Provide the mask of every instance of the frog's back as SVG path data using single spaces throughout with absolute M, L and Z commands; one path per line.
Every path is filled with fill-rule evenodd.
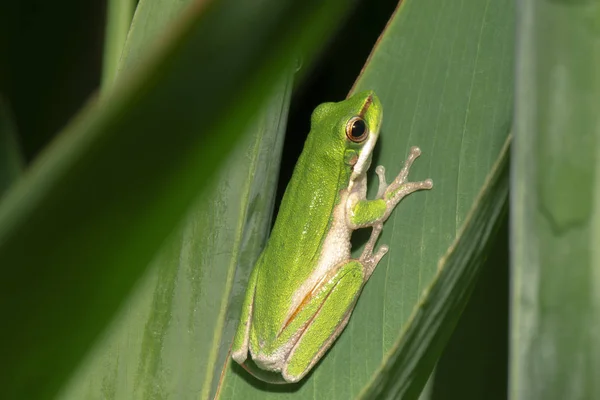
M 332 212 L 339 199 L 339 187 L 349 180 L 350 169 L 345 167 L 343 141 L 337 140 L 336 132 L 328 132 L 313 124 L 312 129 L 283 198 L 271 236 L 259 260 L 258 273 L 253 312 L 261 318 L 253 318 L 253 329 L 262 341 L 271 342 L 283 326 L 288 315 L 294 294 L 300 282 L 304 282 L 315 268 L 321 252 L 321 246 L 330 226 Z

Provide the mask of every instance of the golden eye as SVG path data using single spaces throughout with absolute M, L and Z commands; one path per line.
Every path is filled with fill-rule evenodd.
M 346 134 L 348 138 L 353 142 L 359 143 L 363 141 L 367 138 L 369 131 L 366 122 L 362 118 L 358 117 L 352 117 L 348 122 L 346 126 Z

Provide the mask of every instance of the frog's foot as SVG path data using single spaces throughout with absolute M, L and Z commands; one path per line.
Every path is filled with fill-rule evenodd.
M 392 211 L 395 206 L 406 196 L 416 191 L 430 189 L 434 186 L 430 178 L 423 181 L 413 182 L 408 182 L 407 180 L 410 169 L 415 160 L 420 156 L 421 150 L 417 147 L 412 147 L 408 157 L 402 169 L 396 178 L 388 185 L 385 178 L 385 168 L 381 166 L 376 167 L 376 172 L 379 178 L 378 198 L 384 199 L 388 205 L 388 214 Z
M 359 259 L 364 267 L 364 273 L 367 280 L 373 272 L 376 267 L 383 256 L 388 252 L 389 248 L 387 245 L 382 245 L 374 252 L 376 242 L 381 232 L 383 227 L 382 222 L 377 224 L 373 225 L 371 234 L 369 239 Z
M 375 171 L 378 176 L 379 181 L 378 190 L 376 198 L 383 198 L 383 195 L 388 186 L 385 175 L 385 167 L 381 165 L 380 165 L 378 166 L 377 166 Z

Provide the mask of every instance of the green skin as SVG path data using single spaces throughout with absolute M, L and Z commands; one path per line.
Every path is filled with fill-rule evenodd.
M 251 274 L 239 324 L 232 348 L 233 359 L 258 378 L 271 383 L 292 383 L 302 379 L 330 347 L 346 326 L 361 290 L 388 249 L 385 245 L 373 251 L 384 222 L 401 199 L 414 191 L 432 188 L 432 181 L 408 182 L 407 177 L 412 162 L 420 155 L 420 149 L 413 147 L 403 169 L 392 183 L 386 184 L 384 167 L 380 166 L 376 169 L 379 179 L 379 190 L 375 200 L 366 200 L 366 175 L 382 121 L 382 105 L 373 91 L 359 93 L 339 103 L 325 103 L 316 108 L 311 119 L 311 130 L 286 191 L 271 235 Z M 372 226 L 371 236 L 360 258 L 352 260 L 350 239 L 353 230 Z M 350 128 L 358 118 L 365 122 L 367 130 L 358 138 Z

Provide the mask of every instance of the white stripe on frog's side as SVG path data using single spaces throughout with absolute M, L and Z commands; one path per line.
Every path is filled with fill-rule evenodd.
M 362 149 L 357 162 L 354 167 L 350 179 L 348 188 L 348 192 L 352 193 L 354 184 L 360 181 L 362 177 L 366 177 L 366 173 L 370 166 L 371 162 L 371 157 L 373 150 L 378 138 L 378 133 L 372 134 L 370 133 L 366 143 L 365 144 Z

